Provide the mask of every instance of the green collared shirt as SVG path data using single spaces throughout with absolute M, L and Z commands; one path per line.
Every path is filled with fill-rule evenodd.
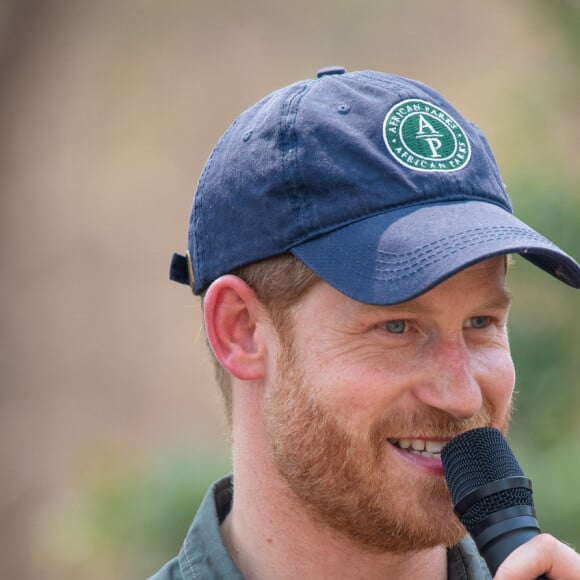
M 171 560 L 148 580 L 244 580 L 244 577 L 230 556 L 224 544 L 220 531 L 220 523 L 225 519 L 231 508 L 233 494 L 232 477 L 228 476 L 214 483 L 206 495 L 197 513 L 178 556 Z M 448 580 L 492 580 L 484 562 L 479 555 L 472 540 L 467 536 L 457 545 L 448 550 Z

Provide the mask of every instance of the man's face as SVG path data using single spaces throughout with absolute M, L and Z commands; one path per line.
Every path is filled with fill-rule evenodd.
M 466 532 L 454 515 L 443 477 L 439 451 L 444 442 L 465 430 L 481 426 L 494 426 L 506 431 L 509 418 L 511 397 L 515 379 L 506 330 L 509 296 L 505 288 L 505 259 L 495 258 L 470 267 L 414 300 L 391 307 L 366 305 L 347 298 L 325 283 L 315 284 L 293 314 L 293 330 L 282 332 L 276 384 L 270 387 L 265 406 L 275 465 L 311 516 L 374 551 L 404 552 L 442 544 L 454 545 Z

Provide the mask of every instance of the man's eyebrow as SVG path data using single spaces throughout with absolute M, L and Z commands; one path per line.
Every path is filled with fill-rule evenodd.
M 502 309 L 509 308 L 512 302 L 512 296 L 511 292 L 504 288 L 502 288 L 495 297 L 481 306 L 483 308 L 498 308 Z
M 422 314 L 432 312 L 432 307 L 421 304 L 420 297 L 408 301 L 392 305 L 377 306 L 378 308 L 382 308 L 390 312 L 406 312 Z M 476 307 L 483 310 L 490 309 L 506 309 L 510 307 L 512 300 L 512 294 L 505 288 L 501 288 L 489 299 L 480 304 Z

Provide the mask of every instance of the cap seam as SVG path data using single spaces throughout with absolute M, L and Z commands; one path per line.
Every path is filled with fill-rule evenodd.
M 298 135 L 296 129 L 297 119 L 301 102 L 311 89 L 315 82 L 321 79 L 314 79 L 308 82 L 305 82 L 300 91 L 296 91 L 289 97 L 285 103 L 285 107 L 287 111 L 284 117 L 285 122 L 284 125 L 287 129 L 288 151 L 293 156 L 287 160 L 285 154 L 282 155 L 282 169 L 285 183 L 291 183 L 293 198 L 298 201 L 298 214 L 302 223 L 302 216 L 306 210 L 305 205 L 310 209 L 310 198 L 305 195 L 306 185 L 300 167 L 298 151 Z M 280 129 L 282 132 L 283 120 L 281 115 L 280 124 Z
M 404 209 L 427 206 L 431 206 L 439 204 L 479 202 L 488 203 L 506 211 L 506 207 L 493 201 L 486 197 L 475 196 L 469 197 L 462 195 L 455 198 L 443 197 L 443 196 L 420 202 L 416 202 L 396 205 L 360 215 L 355 218 L 338 222 L 328 226 L 308 235 L 303 239 L 302 238 L 286 247 L 286 251 L 315 239 L 319 237 L 366 219 L 386 213 L 390 213 Z

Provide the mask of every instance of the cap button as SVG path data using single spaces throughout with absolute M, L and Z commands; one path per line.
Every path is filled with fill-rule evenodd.
M 333 66 L 329 67 L 323 68 L 316 72 L 317 79 L 326 76 L 345 74 L 346 70 L 344 67 L 338 66 Z

